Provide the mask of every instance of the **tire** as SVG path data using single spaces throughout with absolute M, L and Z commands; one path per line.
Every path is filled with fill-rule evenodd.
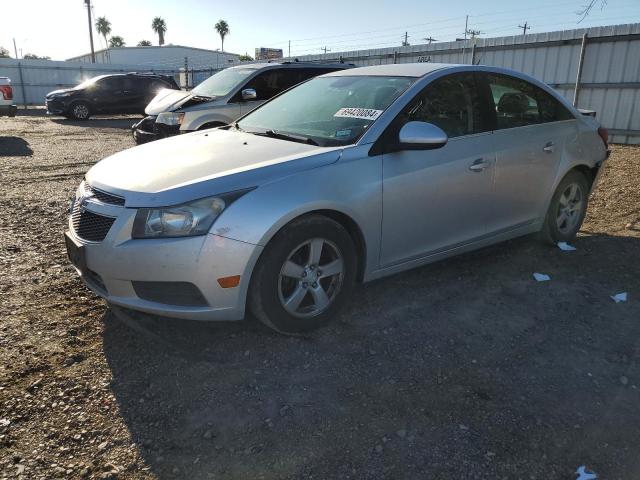
M 562 180 L 558 186 L 552 198 L 540 235 L 541 240 L 554 245 L 560 242 L 568 242 L 574 239 L 582 224 L 587 210 L 590 189 L 589 182 L 585 175 L 577 170 L 569 172 Z
M 336 221 L 320 215 L 311 215 L 293 221 L 276 234 L 264 250 L 253 273 L 249 294 L 249 309 L 261 322 L 280 333 L 292 335 L 312 331 L 329 323 L 351 292 L 356 279 L 357 256 L 353 241 L 344 227 Z
M 74 103 L 70 106 L 70 115 L 72 119 L 79 120 L 87 120 L 90 116 L 91 112 L 88 103 L 83 101 L 79 101 Z

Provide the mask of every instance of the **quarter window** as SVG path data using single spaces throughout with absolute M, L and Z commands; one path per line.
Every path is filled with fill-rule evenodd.
M 441 128 L 450 138 L 488 131 L 489 127 L 483 118 L 481 97 L 476 86 L 475 77 L 470 74 L 456 74 L 439 79 L 426 87 L 409 109 L 407 121 L 419 121 L 431 123 Z

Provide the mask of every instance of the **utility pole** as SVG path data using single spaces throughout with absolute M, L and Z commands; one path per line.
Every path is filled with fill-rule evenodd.
M 532 28 L 528 24 L 528 22 L 525 22 L 524 25 L 518 25 L 518 27 L 523 29 L 523 37 L 526 36 L 527 30 Z
M 321 47 L 320 50 L 322 50 L 325 55 L 326 53 L 331 51 L 331 49 L 329 49 L 325 46 L 326 47 Z
M 91 0 L 84 0 L 85 5 L 86 3 L 88 17 L 89 35 L 90 38 L 91 54 L 92 63 L 95 63 L 95 54 L 94 47 L 92 30 L 91 9 Z
M 402 43 L 402 46 L 409 46 L 408 37 L 408 32 L 405 32 L 404 37 L 404 39 Z
M 465 62 L 465 56 L 466 44 L 468 28 L 468 23 L 469 15 L 466 15 L 465 25 L 464 32 L 464 41 L 462 49 L 462 62 L 460 63 L 464 64 Z
M 430 44 L 435 41 L 435 42 L 439 41 L 436 39 L 431 37 L 431 36 L 429 37 L 423 38 L 423 40 L 428 41 L 428 44 Z
M 292 57 L 291 56 L 291 42 L 289 39 L 288 44 L 288 58 Z
M 14 51 L 16 60 L 19 59 L 17 50 L 15 38 L 13 38 Z

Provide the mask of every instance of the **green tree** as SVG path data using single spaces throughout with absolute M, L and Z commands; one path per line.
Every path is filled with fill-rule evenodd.
M 0 47 L 0 58 L 11 58 L 7 49 L 1 46 Z
M 111 24 L 106 17 L 102 16 L 97 18 L 95 24 L 96 29 L 99 34 L 103 36 L 105 41 L 105 45 L 109 46 L 108 36 L 111 32 Z
M 165 41 L 164 40 L 164 36 L 167 30 L 167 26 L 165 20 L 160 17 L 155 17 L 152 22 L 152 28 L 158 36 L 159 40 L 159 44 L 160 46 L 164 45 Z
M 142 41 L 138 42 L 137 46 L 141 47 L 142 46 L 152 46 L 152 42 L 148 40 L 140 40 Z
M 239 58 L 240 61 L 252 61 L 255 59 L 249 55 L 245 53 L 244 55 L 240 55 Z
M 228 24 L 225 20 L 221 19 L 213 26 L 220 36 L 221 40 L 221 49 L 223 53 L 224 51 L 224 40 L 226 36 L 230 34 L 230 29 Z
M 115 48 L 124 47 L 126 43 L 122 37 L 115 35 L 117 36 L 112 36 L 109 40 L 109 47 L 111 48 Z
M 48 56 L 39 56 L 35 54 L 29 53 L 28 53 L 23 56 L 24 59 L 34 59 L 49 60 L 52 59 Z

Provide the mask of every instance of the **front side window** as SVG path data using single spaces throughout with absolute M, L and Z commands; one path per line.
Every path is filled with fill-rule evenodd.
M 487 131 L 491 128 L 484 119 L 482 100 L 475 82 L 475 77 L 471 74 L 455 74 L 436 80 L 425 88 L 418 96 L 418 100 L 410 105 L 405 120 L 410 121 L 420 121 L 430 123 L 439 127 L 451 138 Z
M 238 123 L 238 127 L 251 133 L 265 134 L 269 131 L 290 134 L 323 146 L 332 146 L 345 145 L 355 142 L 391 104 L 397 98 L 416 80 L 411 77 L 328 76 L 315 78 L 288 91 L 249 114 Z

